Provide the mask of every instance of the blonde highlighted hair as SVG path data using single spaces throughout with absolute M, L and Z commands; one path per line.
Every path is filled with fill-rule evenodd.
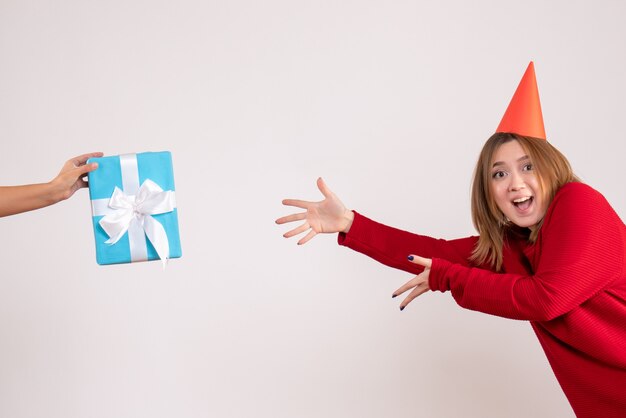
M 472 220 L 479 234 L 479 238 L 470 259 L 475 265 L 488 265 L 496 271 L 501 271 L 503 260 L 503 249 L 506 235 L 515 231 L 517 227 L 507 220 L 496 204 L 491 187 L 492 178 L 491 174 L 494 155 L 500 146 L 511 141 L 517 141 L 526 152 L 532 164 L 545 200 L 549 205 L 560 187 L 569 182 L 579 181 L 565 156 L 545 140 L 520 135 L 512 133 L 496 133 L 489 138 L 483 147 L 477 162 L 472 185 L 471 200 Z M 528 241 L 535 242 L 541 226 L 543 219 L 530 234 Z

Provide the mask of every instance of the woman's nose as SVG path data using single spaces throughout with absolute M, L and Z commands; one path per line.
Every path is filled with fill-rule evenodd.
M 511 191 L 516 191 L 525 188 L 525 184 L 521 175 L 517 174 L 512 174 L 510 178 L 509 189 Z

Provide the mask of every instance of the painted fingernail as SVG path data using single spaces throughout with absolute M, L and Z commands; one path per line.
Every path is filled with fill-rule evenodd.
M 400 309 L 400 311 L 403 311 L 405 307 L 403 306 L 401 306 Z
M 393 298 L 397 297 L 397 294 L 393 294 L 392 297 Z
M 410 255 L 407 257 L 409 261 L 413 261 L 414 259 L 413 255 Z

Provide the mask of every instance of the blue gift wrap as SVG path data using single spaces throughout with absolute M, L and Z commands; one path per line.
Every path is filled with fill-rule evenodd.
M 178 214 L 175 201 L 175 188 L 171 152 L 150 152 L 93 158 L 88 161 L 98 163 L 98 168 L 88 174 L 89 192 L 92 205 L 92 216 L 95 238 L 97 263 L 103 265 L 155 260 L 171 258 L 178 258 L 182 255 L 179 235 Z M 110 223 L 117 227 L 118 237 L 111 236 Z

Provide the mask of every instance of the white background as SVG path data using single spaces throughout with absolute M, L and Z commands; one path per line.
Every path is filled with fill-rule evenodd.
M 622 217 L 626 215 L 623 132 L 626 62 L 624 51 L 626 5 L 621 1 L 331 1 L 88 1 L 0 0 L 0 185 L 50 181 L 68 158 L 93 150 L 113 154 L 167 150 L 173 154 L 183 255 L 162 272 L 159 262 L 97 267 L 87 190 L 53 207 L 0 220 L 0 417 L 574 417 L 528 324 L 459 309 L 449 294 L 427 293 L 401 313 L 392 292 L 411 277 L 337 245 L 334 236 L 319 236 L 302 248 L 281 236 L 290 228 L 273 224 L 275 219 L 292 211 L 280 205 L 283 198 L 319 199 L 314 180 L 321 175 L 347 205 L 383 223 L 445 239 L 473 235 L 469 205 L 470 177 L 480 147 L 495 129 L 529 61 L 534 59 L 549 140 L 568 156 L 579 176 L 603 193 Z

